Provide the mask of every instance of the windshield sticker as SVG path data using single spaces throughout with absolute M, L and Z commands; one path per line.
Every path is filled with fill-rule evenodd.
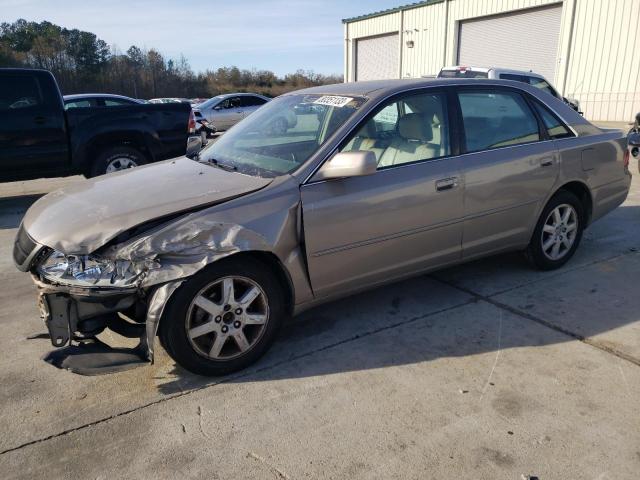
M 352 97 L 336 96 L 322 96 L 314 101 L 313 104 L 318 104 L 331 106 L 338 107 L 343 107 L 352 101 L 353 99 Z

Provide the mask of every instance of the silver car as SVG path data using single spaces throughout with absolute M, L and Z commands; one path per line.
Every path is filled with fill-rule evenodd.
M 244 93 L 234 93 L 216 96 L 200 104 L 196 108 L 196 115 L 200 114 L 219 131 L 226 130 L 250 114 L 269 101 L 269 98 L 263 96 L 258 94 Z
M 222 375 L 255 362 L 273 342 L 283 320 L 310 307 L 372 287 L 477 258 L 512 250 L 523 251 L 537 269 L 550 270 L 563 266 L 578 248 L 584 229 L 625 201 L 631 182 L 624 132 L 598 129 L 558 99 L 520 81 L 441 79 L 378 81 L 324 86 L 288 93 L 268 103 L 200 153 L 199 161 L 179 158 L 101 177 L 49 194 L 35 203 L 25 215 L 14 246 L 14 260 L 21 270 L 31 272 L 39 291 L 41 310 L 54 346 L 65 348 L 52 352 L 49 362 L 84 374 L 111 371 L 153 359 L 156 334 L 170 356 L 186 369 L 203 375 Z M 129 352 L 114 349 L 95 338 L 106 328 L 140 337 L 140 346 Z M 279 133 L 268 127 L 271 119 L 292 114 L 297 116 L 295 127 Z

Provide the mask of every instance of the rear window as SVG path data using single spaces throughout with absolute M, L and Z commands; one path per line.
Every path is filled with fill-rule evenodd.
M 572 132 L 551 112 L 545 107 L 538 102 L 534 101 L 534 106 L 538 112 L 548 132 L 549 137 L 553 139 L 558 139 L 572 137 L 574 136 Z
M 37 79 L 35 77 L 27 75 L 0 75 L 0 111 L 16 110 L 34 107 L 38 105 L 42 104 L 42 96 Z
M 487 90 L 475 92 L 462 92 L 458 94 L 465 132 L 467 152 L 471 152 L 534 142 L 540 140 L 537 120 L 523 98 L 517 93 Z
M 555 97 L 559 97 L 558 96 L 555 91 L 547 81 L 541 78 L 535 77 L 528 77 L 529 84 L 541 90 L 546 92 Z
M 135 104 L 135 102 L 123 99 L 105 99 L 104 102 L 105 106 L 122 106 Z
M 525 83 L 529 83 L 528 78 L 528 77 L 522 75 L 512 74 L 500 74 L 500 79 L 516 81 Z
M 441 70 L 437 77 L 442 78 L 488 78 L 488 72 L 477 71 L 465 70 Z

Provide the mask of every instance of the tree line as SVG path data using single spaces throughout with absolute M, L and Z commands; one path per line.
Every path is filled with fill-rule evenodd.
M 157 49 L 143 49 L 134 45 L 123 52 L 116 47 L 112 47 L 92 33 L 75 29 L 68 29 L 46 21 L 38 23 L 20 19 L 12 23 L 0 23 L 0 67 L 18 67 L 41 68 L 52 71 L 57 79 L 63 94 L 86 93 L 113 93 L 139 98 L 176 97 L 188 98 L 207 97 L 229 92 L 250 91 L 273 97 L 295 89 L 325 84 L 342 82 L 342 76 L 317 74 L 312 71 L 299 70 L 281 77 L 268 70 L 248 70 L 235 67 L 220 67 L 195 74 L 184 55 L 177 59 L 165 58 Z

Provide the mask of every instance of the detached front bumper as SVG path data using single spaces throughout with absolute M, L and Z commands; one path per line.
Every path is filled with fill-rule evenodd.
M 48 330 L 53 346 L 62 347 L 66 345 L 76 336 L 88 337 L 115 323 L 114 319 L 118 313 L 133 308 L 139 300 L 136 290 L 105 290 L 58 286 L 45 283 L 34 275 L 33 279 L 38 289 L 38 302 L 42 318 Z
M 51 339 L 52 345 L 58 348 L 46 355 L 43 359 L 54 366 L 84 375 L 94 375 L 112 373 L 148 364 L 154 362 L 154 348 L 158 325 L 166 304 L 172 294 L 183 281 L 170 282 L 144 291 L 133 289 L 101 289 L 72 287 L 47 283 L 33 274 L 33 279 L 38 289 L 38 300 L 41 314 Z M 134 348 L 125 348 L 108 345 L 95 337 L 105 329 L 109 329 L 122 336 L 140 340 Z M 134 321 L 128 321 L 121 317 L 122 312 L 129 318 L 134 317 Z

